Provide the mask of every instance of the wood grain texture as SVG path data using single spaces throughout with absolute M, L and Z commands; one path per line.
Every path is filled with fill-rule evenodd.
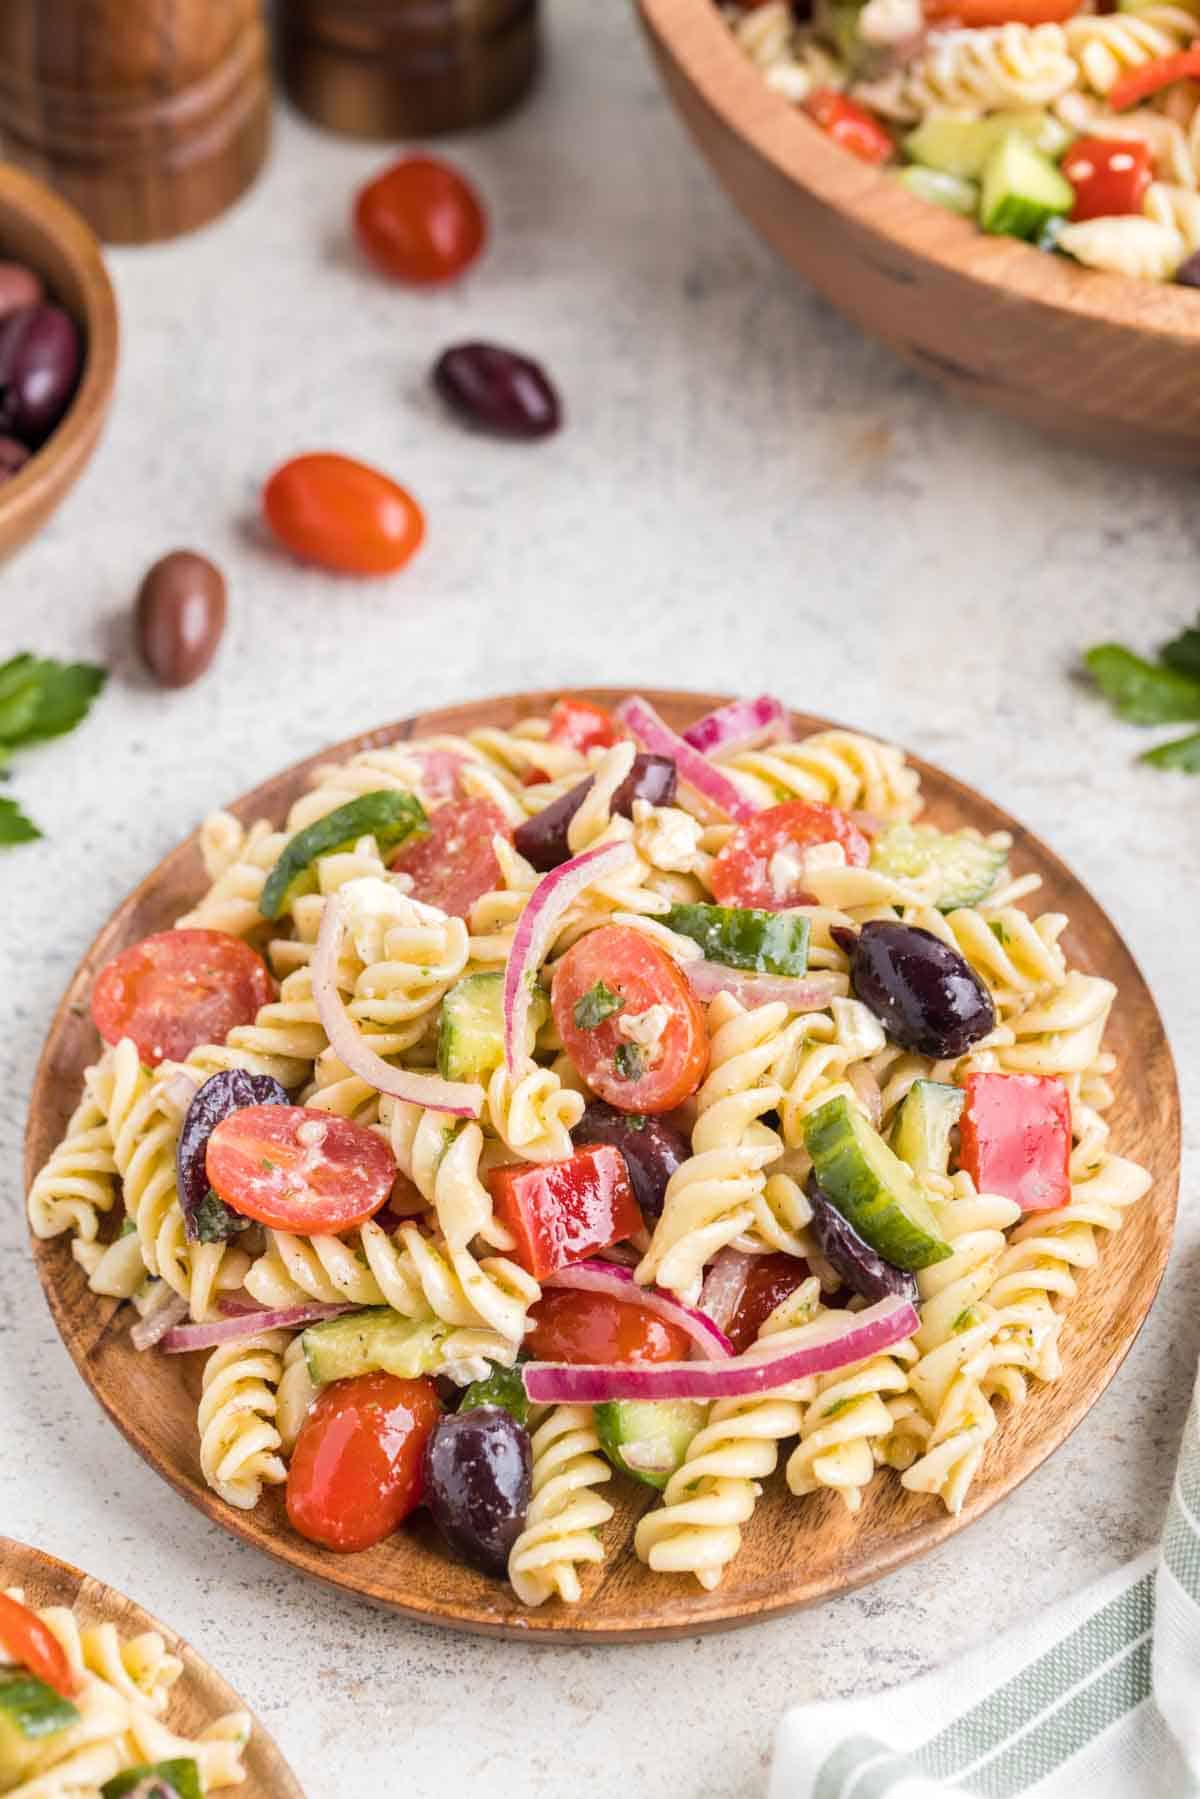
M 0 557 L 9 554 L 35 532 L 60 502 L 90 459 L 106 418 L 115 381 L 119 334 L 115 299 L 96 237 L 76 212 L 38 181 L 17 168 L 0 164 L 0 257 L 22 261 L 40 273 L 50 295 L 71 313 L 86 340 L 86 359 L 79 388 L 63 421 L 16 477 L 0 486 Z
M 96 1579 L 42 1551 L 0 1535 L 0 1590 L 13 1586 L 24 1588 L 25 1602 L 36 1609 L 52 1605 L 74 1609 L 83 1627 L 111 1622 L 125 1636 L 154 1630 L 165 1640 L 169 1651 L 183 1660 L 184 1669 L 173 1689 L 165 1721 L 175 1733 L 194 1738 L 218 1717 L 233 1710 L 250 1710 L 246 1703 L 188 1643 L 130 1599 Z M 241 1799 L 305 1799 L 301 1788 L 270 1736 L 252 1712 L 253 1734 L 244 1756 L 246 1781 L 235 1789 Z
M 0 150 L 61 190 L 107 242 L 138 243 L 167 238 L 200 226 L 224 211 L 254 179 L 267 152 L 270 130 L 269 48 L 262 0 L 5 0 L 0 9 Z
M 372 139 L 421 137 L 483 124 L 501 116 L 523 97 L 534 78 L 539 62 L 539 0 L 279 0 L 277 9 L 282 75 L 291 100 L 311 119 L 341 133 Z
M 704 155 L 741 212 L 788 262 L 851 319 L 957 394 L 1096 449 L 1158 462 L 1200 464 L 1200 389 L 1192 376 L 1200 343 L 1200 304 L 1194 291 L 1090 271 L 1009 238 L 989 237 L 974 225 L 908 193 L 894 178 L 847 155 L 767 83 L 738 46 L 713 0 L 637 0 L 668 93 Z
M 290 1534 L 277 1489 L 250 1515 L 226 1506 L 201 1480 L 194 1413 L 202 1359 L 135 1355 L 113 1304 L 90 1293 L 64 1239 L 33 1243 L 37 1266 L 58 1328 L 84 1379 L 136 1449 L 183 1495 L 238 1536 L 310 1574 L 416 1618 L 525 1640 L 604 1641 L 680 1636 L 743 1624 L 814 1602 L 877 1578 L 982 1517 L 1063 1442 L 1111 1380 L 1145 1319 L 1167 1262 L 1177 1201 L 1179 1166 L 1179 1107 L 1173 1063 L 1156 1006 L 1130 954 L 1092 896 L 1042 842 L 973 790 L 916 758 L 933 822 L 1012 832 L 1014 869 L 1043 875 L 1039 906 L 1071 915 L 1063 944 L 1070 961 L 1120 985 L 1106 1043 L 1121 1059 L 1121 1077 L 1111 1118 L 1113 1147 L 1151 1168 L 1155 1185 L 1082 1281 L 1062 1332 L 1065 1374 L 1016 1411 L 1005 1410 L 960 1518 L 946 1515 L 939 1501 L 910 1493 L 885 1472 L 872 1484 L 856 1518 L 833 1493 L 793 1499 L 780 1477 L 769 1482 L 722 1586 L 706 1593 L 690 1578 L 651 1574 L 633 1556 L 631 1530 L 651 1498 L 616 1478 L 606 1490 L 618 1511 L 603 1533 L 608 1553 L 604 1568 L 584 1573 L 585 1599 L 574 1609 L 554 1601 L 533 1612 L 521 1608 L 507 1588 L 449 1559 L 424 1516 L 386 1543 L 359 1556 L 336 1557 Z M 200 893 L 205 882 L 195 834 L 168 856 L 112 916 L 79 967 L 52 1023 L 35 1081 L 26 1137 L 27 1183 L 48 1157 L 79 1094 L 82 1072 L 99 1050 L 87 1003 L 94 972 L 120 948 L 172 922 Z M 262 816 L 280 821 L 316 766 L 366 748 L 433 732 L 455 732 L 547 711 L 558 694 L 533 692 L 446 709 L 365 734 L 307 759 L 243 797 L 231 809 L 246 822 Z M 718 696 L 653 691 L 649 696 L 677 730 L 722 701 Z M 998 1553 L 1004 1542 L 1002 1519 L 979 1533 L 979 1553 Z M 824 728 L 829 721 L 795 713 L 797 734 Z M 585 697 L 612 706 L 622 693 L 588 689 Z

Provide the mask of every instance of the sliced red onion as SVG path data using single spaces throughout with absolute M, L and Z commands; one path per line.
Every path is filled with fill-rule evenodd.
M 132 1325 L 129 1333 L 131 1344 L 136 1351 L 142 1352 L 152 1348 L 168 1334 L 188 1314 L 188 1301 L 176 1293 L 171 1298 L 155 1308 L 152 1312 Z
M 236 1302 L 222 1302 L 222 1310 L 228 1314 L 221 1321 L 177 1327 L 169 1330 L 163 1341 L 164 1352 L 172 1354 L 208 1349 L 276 1329 L 295 1329 L 360 1309 L 350 1304 L 313 1304 L 277 1309 L 255 1309 L 243 1307 Z
M 681 965 L 698 997 L 707 1001 L 722 992 L 730 993 L 749 1009 L 781 1000 L 793 1011 L 803 1013 L 822 1010 L 846 990 L 846 977 L 830 971 L 801 976 L 776 976 L 732 969 L 720 964 L 701 960 Z
M 732 754 L 791 737 L 789 714 L 780 701 L 769 695 L 761 695 L 751 700 L 735 700 L 699 719 L 683 733 L 684 740 L 703 755 Z
M 347 1011 L 337 984 L 338 961 L 345 924 L 346 896 L 353 882 L 325 900 L 315 954 L 311 965 L 313 994 L 320 1021 L 333 1051 L 345 1066 L 376 1090 L 427 1109 L 476 1120 L 482 1113 L 485 1094 L 479 1084 L 450 1082 L 434 1076 L 397 1068 L 375 1053 L 361 1037 Z
M 784 1332 L 779 1339 L 760 1339 L 751 1351 L 721 1361 L 595 1365 L 528 1362 L 520 1369 L 527 1395 L 533 1403 L 601 1403 L 613 1400 L 714 1400 L 762 1393 L 811 1376 L 827 1373 L 866 1360 L 910 1336 L 919 1326 L 918 1310 L 907 1300 L 892 1297 L 857 1313 L 826 1313 L 797 1333 Z
M 711 763 L 684 738 L 670 729 L 647 701 L 635 695 L 624 701 L 616 710 L 616 716 L 647 751 L 674 759 L 680 777 L 719 817 L 744 822 L 754 817 L 758 809 L 727 776 Z
M 528 1017 L 535 978 L 549 950 L 560 919 L 581 892 L 598 881 L 636 862 L 638 854 L 630 842 L 614 842 L 589 849 L 547 872 L 534 887 L 518 921 L 505 970 L 503 997 L 506 1066 L 512 1076 L 519 1074 L 527 1061 Z
M 858 809 L 850 812 L 849 816 L 854 824 L 867 836 L 872 837 L 880 834 L 884 828 L 884 822 L 875 813 Z
M 587 1292 L 600 1292 L 624 1302 L 636 1305 L 684 1331 L 690 1338 L 701 1358 L 714 1361 L 729 1358 L 733 1353 L 732 1343 L 704 1312 L 683 1304 L 673 1296 L 654 1287 L 639 1286 L 629 1270 L 617 1265 L 590 1259 L 561 1269 L 546 1281 L 544 1285 Z
M 726 1330 L 735 1313 L 755 1256 L 727 1247 L 719 1252 L 707 1270 L 700 1296 L 701 1309 L 720 1330 Z

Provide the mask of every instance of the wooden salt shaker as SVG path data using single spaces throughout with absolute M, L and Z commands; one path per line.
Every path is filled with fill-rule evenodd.
M 0 0 L 0 153 L 56 186 L 81 211 L 101 237 L 111 242 L 143 242 L 169 237 L 200 226 L 227 208 L 255 178 L 268 148 L 270 127 L 269 53 L 262 0 Z
M 277 0 L 284 80 L 293 103 L 318 123 L 356 137 L 388 139 L 425 136 L 484 123 L 502 114 L 520 99 L 534 77 L 538 61 L 538 0 Z

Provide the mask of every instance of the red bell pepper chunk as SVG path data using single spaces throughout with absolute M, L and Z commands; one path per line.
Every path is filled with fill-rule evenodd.
M 1200 40 L 1186 49 L 1145 63 L 1131 71 L 1114 84 L 1108 95 L 1108 102 L 1113 111 L 1122 111 L 1137 105 L 1150 96 L 1178 81 L 1200 76 Z
M 894 153 L 894 144 L 890 135 L 870 112 L 835 89 L 815 89 L 804 102 L 805 109 L 820 127 L 844 149 L 867 163 L 879 163 L 889 160 Z
M 968 1077 L 965 1085 L 966 1101 L 960 1124 L 961 1164 L 975 1182 L 977 1190 L 1009 1197 L 1025 1212 L 1059 1209 L 1071 1202 L 1069 1163 L 1072 1139 L 1069 1091 L 1062 1079 L 1021 1074 L 976 1073 Z
M 539 1281 L 552 1274 L 642 1230 L 643 1222 L 623 1156 L 610 1144 L 583 1147 L 564 1161 L 499 1167 L 491 1171 L 488 1180 L 497 1219 L 508 1228 L 516 1240 L 513 1258 Z
M 1075 203 L 1069 218 L 1076 222 L 1106 216 L 1141 213 L 1145 194 L 1152 178 L 1150 148 L 1144 141 L 1082 137 L 1070 146 L 1060 166 L 1075 190 Z

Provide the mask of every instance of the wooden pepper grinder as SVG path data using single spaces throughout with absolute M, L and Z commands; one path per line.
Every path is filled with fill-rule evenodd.
M 201 226 L 228 207 L 254 179 L 267 151 L 270 128 L 269 54 L 262 0 L 0 0 L 0 153 L 57 186 L 105 240 L 144 243 Z
M 312 119 L 339 132 L 367 138 L 419 137 L 480 124 L 501 115 L 521 98 L 535 74 L 539 56 L 538 0 L 277 0 L 284 79 L 292 101 Z

